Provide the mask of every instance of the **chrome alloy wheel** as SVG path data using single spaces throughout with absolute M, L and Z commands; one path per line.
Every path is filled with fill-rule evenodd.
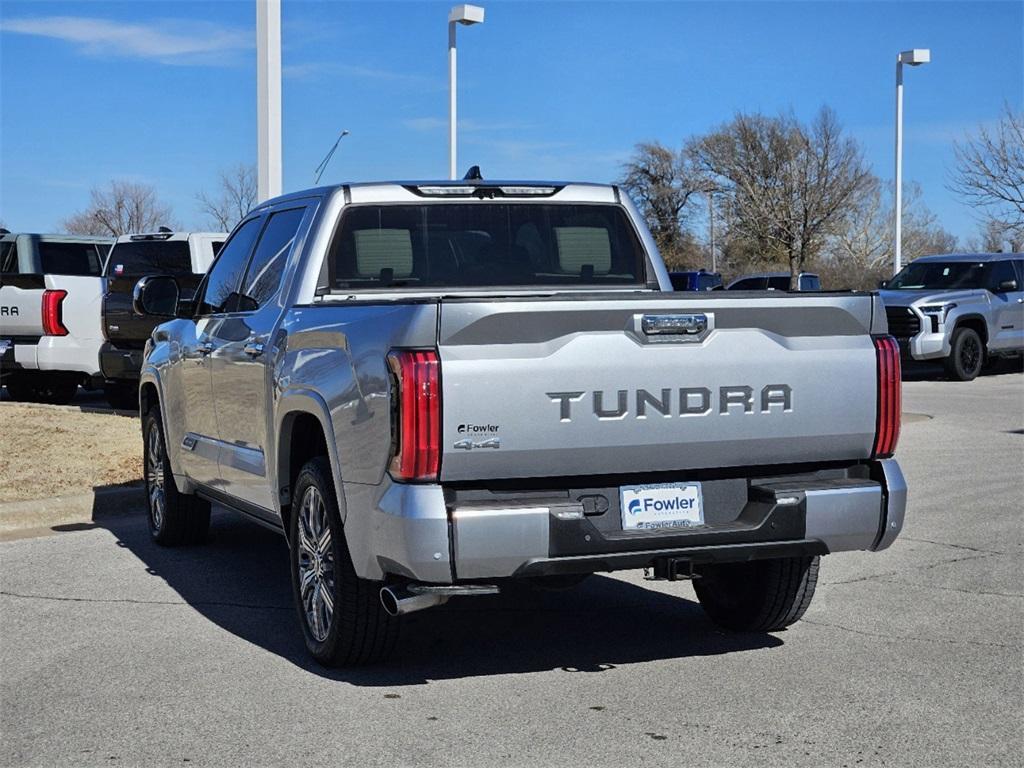
M 297 529 L 298 537 L 298 552 L 299 592 L 308 629 L 317 642 L 325 642 L 329 632 L 334 609 L 335 568 L 332 537 L 324 501 L 317 487 L 307 487 L 300 505 Z
M 159 531 L 163 524 L 166 506 L 166 500 L 164 484 L 164 459 L 162 443 L 160 436 L 159 428 L 155 424 L 150 428 L 147 440 L 147 457 L 145 475 L 149 506 L 150 521 L 154 531 Z

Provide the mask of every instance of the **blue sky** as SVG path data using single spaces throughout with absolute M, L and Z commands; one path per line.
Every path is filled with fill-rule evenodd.
M 1024 2 L 567 2 L 490 2 L 484 25 L 460 30 L 460 167 L 478 162 L 487 176 L 612 181 L 637 142 L 654 139 L 677 147 L 686 136 L 713 128 L 739 111 L 792 111 L 807 119 L 823 104 L 831 105 L 881 178 L 891 178 L 895 53 L 910 47 L 931 47 L 932 64 L 906 71 L 905 178 L 922 184 L 925 202 L 956 236 L 971 237 L 977 229 L 974 214 L 944 187 L 952 164 L 951 142 L 979 124 L 993 124 L 1005 102 L 1020 110 L 1024 96 Z M 63 218 L 87 205 L 89 187 L 117 177 L 149 182 L 173 206 L 179 226 L 199 225 L 195 193 L 214 187 L 218 169 L 255 160 L 255 4 L 251 2 L 3 2 L 0 6 L 0 219 L 18 230 L 53 230 Z M 323 181 L 443 177 L 447 169 L 446 15 L 453 2 L 307 2 L 283 1 L 284 189 L 309 187 L 313 170 L 342 128 L 349 130 Z

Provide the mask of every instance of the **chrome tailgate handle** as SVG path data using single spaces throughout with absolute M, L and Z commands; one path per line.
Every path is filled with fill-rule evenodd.
M 705 334 L 711 327 L 708 314 L 702 313 L 688 313 L 686 314 L 645 314 L 641 317 L 640 328 L 646 336 L 670 336 L 699 337 Z

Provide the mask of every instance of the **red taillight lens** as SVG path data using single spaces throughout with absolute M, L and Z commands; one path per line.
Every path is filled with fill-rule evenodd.
M 873 454 L 873 458 L 887 458 L 893 455 L 899 437 L 901 413 L 901 376 L 900 353 L 896 340 L 891 336 L 874 337 L 876 352 L 878 383 L 876 435 Z
M 67 294 L 66 290 L 48 289 L 43 292 L 42 303 L 42 324 L 44 335 L 51 336 L 66 336 L 69 332 L 62 322 L 62 303 Z
M 390 468 L 393 478 L 403 481 L 433 481 L 438 479 L 440 460 L 440 363 L 436 352 L 432 350 L 397 350 L 388 354 L 388 363 L 397 380 L 396 449 Z

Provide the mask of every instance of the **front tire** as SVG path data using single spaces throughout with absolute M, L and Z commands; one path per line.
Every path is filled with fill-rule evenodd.
M 946 368 L 951 378 L 961 381 L 970 381 L 976 378 L 981 371 L 985 361 L 984 346 L 978 333 L 971 328 L 961 327 L 954 330 L 951 340 L 951 350 L 950 355 L 946 360 Z
M 155 407 L 147 413 L 143 423 L 144 449 L 144 468 L 146 485 L 149 526 L 151 537 L 158 545 L 173 546 L 202 543 L 207 536 L 210 520 L 210 503 L 196 496 L 182 493 L 177 489 L 166 451 L 166 446 L 159 409 Z
M 757 560 L 748 562 L 705 565 L 697 570 L 698 578 L 693 581 L 694 588 L 701 605 L 716 624 L 731 630 L 768 632 L 784 629 L 799 620 L 809 606 L 814 594 L 818 576 L 820 558 L 816 556 Z
M 294 598 L 307 649 L 316 661 L 326 666 L 337 667 L 370 663 L 382 660 L 389 655 L 397 638 L 398 622 L 384 611 L 379 595 L 382 584 L 359 578 L 355 573 L 341 523 L 329 462 L 325 457 L 317 457 L 306 463 L 300 472 L 295 485 L 289 535 L 290 565 Z

